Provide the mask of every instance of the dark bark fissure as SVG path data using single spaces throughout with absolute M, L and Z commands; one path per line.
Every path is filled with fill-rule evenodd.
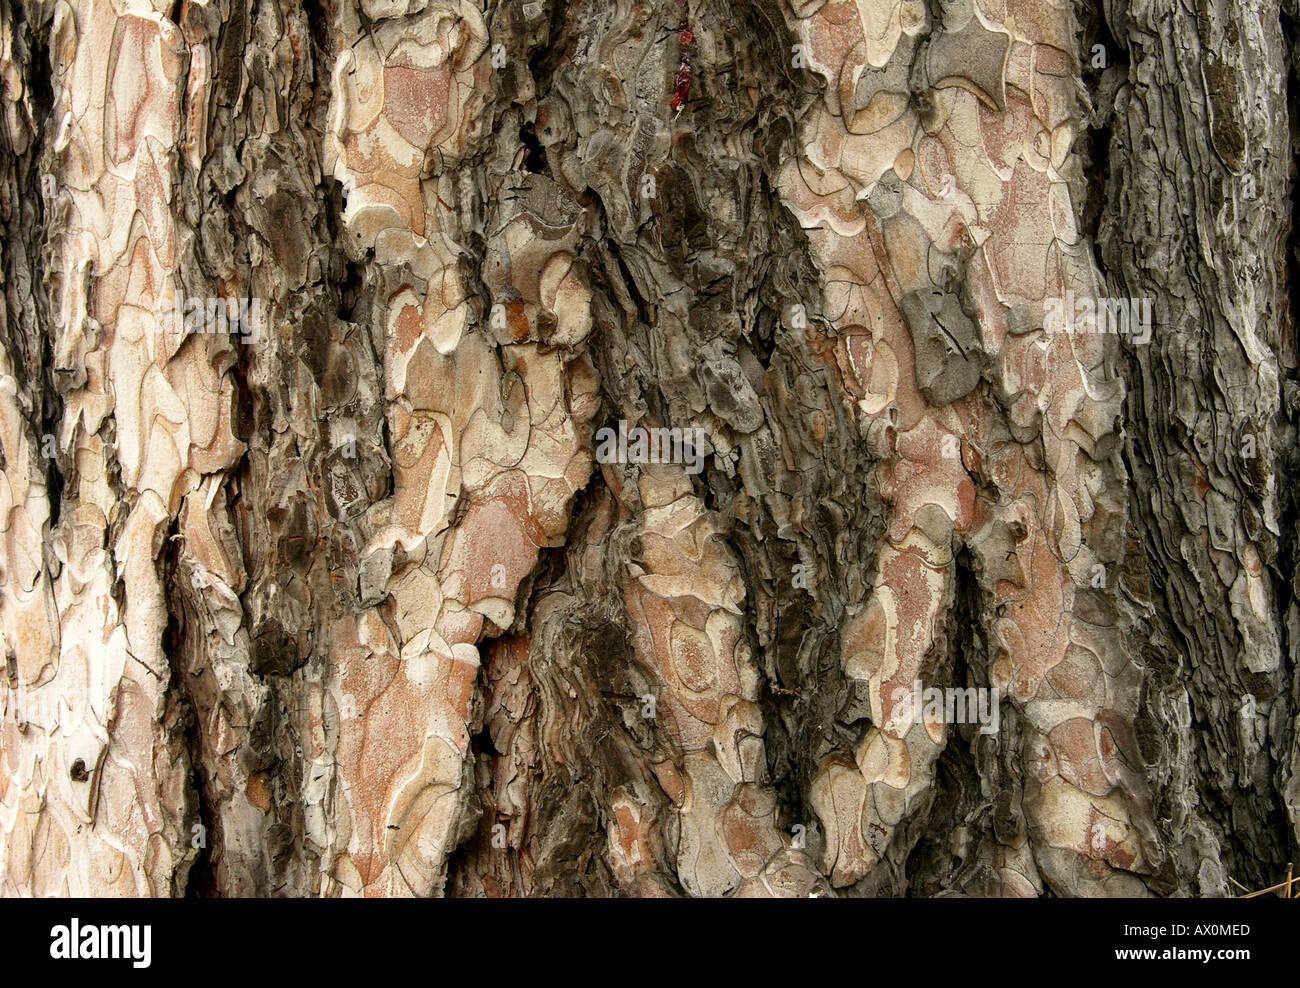
M 846 700 L 835 635 L 825 624 L 819 630 L 804 627 L 811 600 L 804 591 L 792 589 L 792 568 L 801 559 L 816 559 L 809 581 L 833 581 L 834 549 L 798 543 L 764 510 L 761 523 L 775 559 L 754 557 L 751 539 L 728 540 L 746 572 L 746 614 L 766 629 L 760 637 L 748 632 L 771 682 L 760 695 L 767 726 L 767 756 L 783 819 L 816 826 L 802 799 L 819 754 L 826 750 L 825 733 Z M 646 273 L 640 245 L 660 229 L 676 278 L 700 251 L 717 241 L 706 233 L 707 219 L 695 205 L 693 172 L 706 157 L 684 142 L 668 159 L 690 165 L 655 166 L 659 191 L 652 210 L 652 226 L 640 226 L 632 237 L 621 236 L 600 191 L 588 188 L 598 239 L 595 264 L 598 318 L 590 349 L 600 373 L 607 409 L 633 422 L 643 410 L 664 426 L 686 425 L 673 417 L 670 383 L 652 374 L 657 362 L 653 338 L 662 311 L 682 311 L 672 295 L 651 303 L 664 279 Z M 752 358 L 763 373 L 789 373 L 781 365 L 808 366 L 810 354 L 775 324 L 770 312 L 784 295 L 812 301 L 819 297 L 811 264 L 799 250 L 792 254 L 800 291 L 778 288 L 766 267 L 750 290 L 766 300 L 757 322 L 744 331 L 762 347 Z M 742 490 L 727 473 L 711 467 L 693 481 L 706 509 L 729 517 Z M 788 72 L 782 52 L 789 47 L 784 26 L 766 25 L 772 32 L 761 40 L 746 38 L 753 48 L 767 52 L 763 78 L 784 77 Z M 768 130 L 765 118 L 756 119 L 754 147 L 762 147 L 770 167 L 779 159 L 781 145 L 793 142 L 793 125 L 776 110 L 780 140 L 763 140 Z M 763 237 L 791 244 L 800 242 L 783 207 L 767 207 L 781 232 Z M 534 83 L 539 103 L 556 88 L 553 78 L 539 78 L 541 63 L 533 59 Z M 775 198 L 764 169 L 759 169 L 757 202 L 769 203 Z M 819 475 L 805 487 L 814 514 L 824 510 L 815 494 L 827 478 Z M 697 67 L 697 87 L 707 90 L 714 78 L 709 66 Z M 835 400 L 826 411 L 844 428 L 852 429 Z M 727 288 L 726 281 L 700 288 L 702 301 Z M 536 580 L 532 600 L 547 592 L 548 580 Z M 851 748 L 851 731 L 837 726 L 841 744 Z M 568 541 L 573 545 L 581 516 L 577 511 Z M 852 489 L 858 470 L 852 470 L 843 487 Z M 781 413 L 771 405 L 766 414 L 777 420 Z M 561 52 L 564 45 L 553 43 L 543 50 Z M 823 711 L 821 716 L 807 716 L 812 705 Z M 803 599 L 795 608 L 781 605 L 795 598 Z M 698 108 L 711 106 L 710 99 L 700 98 Z M 615 694 L 627 703 L 626 687 Z M 809 675 L 823 688 L 807 686 Z M 553 21 L 552 35 L 564 36 Z M 826 680 L 842 684 L 826 690 Z M 594 425 L 614 424 L 611 417 Z M 784 689 L 782 681 L 800 688 Z
M 963 893 L 967 883 L 980 879 L 987 885 L 996 880 L 978 872 L 976 845 L 987 839 L 987 828 L 981 825 L 992 813 L 992 791 L 997 778 L 989 779 L 988 767 L 995 762 L 1000 739 L 977 734 L 974 724 L 954 725 L 937 765 L 933 800 L 927 812 L 919 813 L 914 842 L 906 858 L 906 872 L 900 867 L 894 894 L 942 895 Z M 969 549 L 962 548 L 955 557 L 954 604 L 947 621 L 947 647 L 939 656 L 931 680 L 936 687 L 989 688 L 989 674 L 978 659 L 989 651 L 980 616 L 988 611 L 988 601 L 980 601 L 980 582 Z M 1016 816 L 1023 818 L 1023 808 L 1014 806 Z
M 1284 252 L 1279 265 L 1279 300 L 1285 299 L 1288 307 L 1282 316 L 1278 346 L 1282 377 L 1279 416 L 1283 423 L 1277 442 L 1280 527 L 1285 536 L 1279 539 L 1275 575 L 1278 591 L 1274 599 L 1283 646 L 1284 666 L 1290 670 L 1290 712 L 1293 718 L 1289 733 L 1278 718 L 1273 730 L 1281 740 L 1273 752 L 1277 765 L 1273 783 L 1289 827 L 1284 827 L 1288 865 L 1300 852 L 1300 812 L 1295 808 L 1300 790 L 1300 726 L 1294 718 L 1300 697 L 1300 545 L 1284 534 L 1300 532 L 1300 329 L 1296 328 L 1300 312 L 1300 192 L 1297 188 L 1297 163 L 1300 159 L 1300 12 L 1292 2 L 1284 2 L 1280 14 L 1286 82 L 1286 100 L 1290 161 L 1286 179 L 1290 207 L 1282 244 Z M 1284 751 L 1288 739 L 1292 752 Z
M 62 402 L 56 385 L 48 333 L 49 307 L 44 287 L 47 279 L 46 231 L 51 219 L 47 211 L 50 192 L 45 187 L 40 170 L 52 106 L 49 54 L 45 36 L 48 24 L 34 23 L 36 11 L 19 0 L 7 0 L 4 19 L 11 34 L 12 56 L 22 67 L 24 84 L 32 98 L 12 108 L 23 133 L 13 134 L 0 125 L 0 179 L 6 186 L 0 199 L 0 227 L 3 231 L 3 266 L 0 270 L 3 309 L 0 313 L 0 337 L 19 387 L 19 406 L 30 427 L 29 437 L 41 459 L 49 496 L 52 524 L 58 523 L 63 477 L 57 440 L 57 424 L 62 418 Z
M 1163 285 L 1186 284 L 1201 318 L 1184 324 L 1159 319 L 1149 348 L 1127 346 L 1126 460 L 1132 480 L 1133 517 L 1148 563 L 1157 638 L 1173 644 L 1173 661 L 1149 651 L 1143 716 L 1159 720 L 1169 735 L 1182 723 L 1195 740 L 1195 768 L 1189 773 L 1166 759 L 1182 757 L 1182 737 L 1157 738 L 1160 727 L 1145 732 L 1158 803 L 1170 823 L 1170 852 L 1183 880 L 1206 890 L 1222 879 L 1202 866 L 1221 857 L 1226 875 L 1251 888 L 1276 882 L 1296 846 L 1283 812 L 1287 748 L 1293 741 L 1287 671 L 1295 665 L 1283 615 L 1291 600 L 1288 538 L 1261 537 L 1261 551 L 1273 589 L 1279 636 L 1276 671 L 1268 672 L 1268 638 L 1227 616 L 1226 593 L 1209 582 L 1189 583 L 1176 541 L 1182 526 L 1168 515 L 1179 503 L 1180 447 L 1208 467 L 1211 494 L 1237 504 L 1251 537 L 1262 530 L 1263 477 L 1277 476 L 1280 532 L 1295 531 L 1284 432 L 1266 440 L 1272 425 L 1254 423 L 1244 395 L 1218 392 L 1242 364 L 1241 347 L 1228 325 L 1244 316 L 1236 307 L 1251 251 L 1263 256 L 1263 276 L 1274 277 L 1268 255 L 1271 238 L 1289 236 L 1293 181 L 1278 178 L 1274 128 L 1285 103 L 1259 118 L 1240 88 L 1266 85 L 1244 73 L 1243 59 L 1265 60 L 1270 53 L 1257 49 L 1247 10 L 1198 10 L 1195 29 L 1209 82 L 1208 111 L 1187 102 L 1188 84 L 1200 87 L 1194 53 L 1180 52 L 1171 64 L 1159 39 L 1168 30 L 1153 3 L 1123 16 L 1122 25 L 1133 67 L 1119 90 L 1117 119 L 1110 143 L 1110 173 L 1098 244 L 1108 280 L 1120 294 L 1156 296 L 1161 315 L 1177 314 L 1161 298 Z M 1180 203 L 1187 226 L 1168 228 L 1137 200 L 1171 196 L 1168 174 L 1163 192 L 1151 189 L 1162 163 L 1196 199 Z M 1289 313 L 1264 311 L 1263 330 L 1279 366 L 1285 395 L 1294 372 L 1289 331 Z M 1141 120 L 1151 115 L 1164 125 L 1166 116 L 1192 157 L 1181 161 L 1159 146 L 1141 145 Z M 1269 749 L 1255 742 L 1255 701 L 1271 705 Z M 1289 214 L 1272 222 L 1268 208 L 1285 181 Z M 1188 420 L 1183 409 L 1211 403 L 1209 424 L 1224 441 L 1212 441 L 1205 416 Z M 1255 461 L 1238 457 L 1247 436 L 1261 445 Z M 1199 235 L 1215 245 L 1205 255 L 1191 245 Z M 1264 38 L 1279 38 L 1278 25 L 1261 22 Z M 1190 718 L 1180 712 L 1182 691 L 1191 701 Z M 1288 90 L 1295 86 L 1289 58 L 1285 60 Z M 1139 252 L 1176 257 L 1176 261 L 1143 258 Z M 1189 398 L 1198 381 L 1214 387 Z M 1222 210 L 1233 225 L 1214 227 Z M 1155 491 L 1167 509 L 1147 503 Z M 1262 671 L 1240 668 L 1242 657 Z M 1190 856 L 1180 837 L 1198 848 Z M 1206 210 L 1193 218 L 1193 204 Z
M 202 744 L 199 708 L 190 686 L 190 678 L 205 675 L 204 669 L 184 669 L 182 664 L 186 648 L 185 634 L 188 623 L 183 597 L 169 596 L 168 623 L 164 633 L 163 650 L 172 665 L 176 694 L 183 709 L 185 744 L 193 775 L 190 791 L 193 801 L 193 822 L 187 828 L 195 854 L 184 883 L 184 896 L 188 898 L 213 898 L 221 896 L 221 889 L 215 864 L 224 836 L 223 831 L 209 801 L 208 794 L 211 781 L 208 777 Z M 173 524 L 168 536 L 163 565 L 170 581 L 181 579 L 177 526 Z

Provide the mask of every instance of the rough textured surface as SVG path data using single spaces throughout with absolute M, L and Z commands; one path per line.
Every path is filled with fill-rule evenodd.
M 1300 838 L 1296 374 L 1291 231 L 1300 14 L 1293 6 L 997 0 L 487 0 L 341 0 L 293 6 L 262 0 L 0 0 L 0 650 L 0 891 L 9 895 L 1213 895 L 1278 881 Z M 914 689 L 992 699 L 994 720 L 954 717 L 916 705 Z M 1145 333 L 1088 332 L 1075 300 L 1101 321 L 1121 310 Z

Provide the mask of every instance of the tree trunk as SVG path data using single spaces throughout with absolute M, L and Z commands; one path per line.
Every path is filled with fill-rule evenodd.
M 1034 0 L 484 0 L 178 0 L 0 0 L 0 467 L 0 631 L 7 665 L 0 725 L 0 891 L 10 895 L 1220 895 L 1279 881 L 1300 840 L 1297 372 L 1291 206 L 1300 14 L 1294 5 Z

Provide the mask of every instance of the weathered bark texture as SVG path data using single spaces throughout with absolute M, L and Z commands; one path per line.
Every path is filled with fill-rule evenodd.
M 1300 840 L 1300 465 L 1293 225 L 1300 10 L 1277 3 L 1021 0 L 484 0 L 0 0 L 0 651 L 0 892 L 9 895 L 1215 895 L 1280 879 Z M 1149 300 L 1150 336 L 1054 331 L 1054 300 Z M 905 701 L 914 685 L 996 691 L 993 724 L 925 714 Z M 596 454 L 619 425 L 699 435 L 657 463 Z

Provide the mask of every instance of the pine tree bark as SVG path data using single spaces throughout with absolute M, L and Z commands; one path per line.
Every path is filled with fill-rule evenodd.
M 0 0 L 0 646 L 0 889 L 4 894 L 341 896 L 1218 895 L 1279 881 L 1300 840 L 1297 369 L 1292 309 L 1297 11 L 1293 4 L 924 0 L 308 0 Z M 907 705 L 913 685 L 995 694 L 995 722 L 950 722 Z M 1150 313 L 1149 333 L 1062 332 L 1052 314 L 1076 300 Z M 602 453 L 610 431 L 677 430 L 670 463 Z

